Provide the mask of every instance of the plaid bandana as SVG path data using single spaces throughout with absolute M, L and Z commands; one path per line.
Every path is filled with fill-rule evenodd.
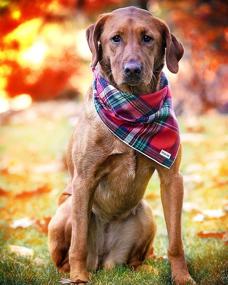
M 114 135 L 132 148 L 165 167 L 170 168 L 175 160 L 180 143 L 178 124 L 172 106 L 172 101 L 167 79 L 163 73 L 160 82 L 160 90 L 153 93 L 137 96 L 131 93 L 123 92 L 111 85 L 99 74 L 97 70 L 94 70 L 94 75 L 93 92 L 95 108 L 99 116 L 103 122 Z

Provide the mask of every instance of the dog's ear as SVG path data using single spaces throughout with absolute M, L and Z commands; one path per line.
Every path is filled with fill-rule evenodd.
M 88 44 L 92 54 L 92 67 L 95 67 L 97 64 L 102 58 L 102 49 L 100 41 L 100 38 L 104 24 L 106 20 L 109 16 L 109 14 L 102 14 L 96 23 L 89 26 L 86 31 L 86 35 Z
M 184 49 L 182 45 L 176 38 L 173 34 L 170 34 L 166 39 L 166 63 L 169 70 L 173 73 L 177 73 L 179 69 L 179 67 L 178 63 L 182 57 L 184 53 Z
M 159 19 L 155 17 L 151 17 L 155 23 L 157 27 L 158 26 L 162 36 L 162 43 L 163 47 L 165 50 L 166 64 L 168 69 L 173 73 L 177 73 L 179 69 L 179 67 L 178 63 L 182 57 L 184 53 L 184 49 L 182 45 L 177 39 L 170 31 L 169 28 L 166 23 Z
M 169 27 L 166 27 L 165 32 L 165 41 L 166 53 L 165 51 L 166 64 L 169 70 L 173 73 L 177 73 L 179 69 L 179 67 L 178 63 L 182 57 L 184 53 L 184 49 L 182 45 L 176 38 L 173 34 L 171 34 L 168 28 Z
M 173 73 L 177 73 L 179 69 L 179 67 L 178 63 L 182 57 L 184 53 L 184 49 L 182 45 L 176 38 L 173 34 L 170 33 L 169 29 L 165 24 L 165 30 L 164 35 L 165 39 L 166 55 L 166 63 L 169 70 Z

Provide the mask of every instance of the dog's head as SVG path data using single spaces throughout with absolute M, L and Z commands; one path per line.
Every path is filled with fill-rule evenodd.
M 157 18 L 153 17 L 148 11 L 133 7 L 128 7 L 115 10 L 111 13 L 101 15 L 97 22 L 89 27 L 86 32 L 88 44 L 92 53 L 92 65 L 95 66 L 99 62 L 102 68 L 105 72 L 107 76 L 111 76 L 117 86 L 121 86 L 125 85 L 132 86 L 149 85 L 155 75 L 159 74 L 164 65 L 164 56 L 166 59 L 166 63 L 169 70 L 174 73 L 178 73 L 178 61 L 183 57 L 183 47 L 173 34 L 171 34 L 166 24 Z

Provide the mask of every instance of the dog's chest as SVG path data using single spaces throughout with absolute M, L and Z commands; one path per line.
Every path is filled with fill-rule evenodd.
M 108 164 L 109 168 L 108 174 L 101 179 L 95 193 L 94 206 L 94 211 L 98 214 L 106 219 L 122 216 L 126 214 L 134 208 L 142 198 L 149 180 L 153 172 L 152 161 L 138 153 L 117 139 L 115 137 L 113 145 L 113 148 L 110 155 Z
M 117 138 L 109 130 L 100 119 L 97 114 L 90 111 L 91 117 L 87 125 L 90 135 L 90 143 L 86 145 L 91 149 L 96 149 L 96 155 L 102 158 L 102 163 L 97 164 L 95 160 L 94 162 L 99 174 L 99 182 L 94 195 L 93 211 L 98 215 L 106 220 L 108 220 L 126 215 L 135 208 L 142 198 L 149 180 L 154 170 L 154 164 L 152 160 L 137 152 Z M 88 159 L 88 154 L 91 151 L 86 151 L 85 155 Z

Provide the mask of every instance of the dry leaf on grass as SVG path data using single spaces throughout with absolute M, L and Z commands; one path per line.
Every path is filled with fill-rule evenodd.
M 227 213 L 228 213 L 228 203 L 226 201 L 223 206 L 223 211 Z
M 190 202 L 184 202 L 183 205 L 183 211 L 190 213 L 195 212 L 195 213 L 199 213 L 201 212 L 199 208 L 198 204 Z
M 148 260 L 158 260 L 159 261 L 168 260 L 168 256 L 166 255 L 161 256 L 155 255 L 153 252 L 153 255 L 150 255 L 150 253 L 147 257 Z
M 28 191 L 23 192 L 15 195 L 15 198 L 22 199 L 27 198 L 38 195 L 47 193 L 51 191 L 51 187 L 50 186 L 46 184 L 46 185 L 41 186 L 34 190 Z
M 151 193 L 147 194 L 145 198 L 148 200 L 155 200 L 159 198 L 159 195 L 154 193 Z
M 10 226 L 10 227 L 15 229 L 18 228 L 26 228 L 31 226 L 32 224 L 33 226 L 34 220 L 31 219 L 27 217 L 24 218 L 18 219 L 13 221 Z
M 8 175 L 10 174 L 8 168 L 6 167 L 4 167 L 0 169 L 0 170 L 1 175 L 5 175 L 3 176 Z
M 223 217 L 227 214 L 221 209 L 211 209 L 207 210 L 203 210 L 202 213 L 202 214 L 209 218 L 213 218 L 214 219 Z
M 153 212 L 153 213 L 155 217 L 159 217 L 163 218 L 164 217 L 163 212 L 161 208 L 156 208 L 158 209 L 154 209 Z
M 63 165 L 62 161 L 57 161 L 57 162 L 46 164 L 34 166 L 31 170 L 32 170 L 32 173 L 55 173 L 63 170 L 64 169 L 64 165 Z
M 62 278 L 61 279 L 59 282 L 59 283 L 64 284 L 73 284 L 70 279 Z
M 205 217 L 203 214 L 200 213 L 198 214 L 193 217 L 193 221 L 196 222 L 200 222 L 204 221 Z
M 201 133 L 205 131 L 205 126 L 200 123 L 198 119 L 199 118 L 194 117 L 190 117 L 186 119 L 185 124 L 186 130 L 189 132 L 197 133 Z
M 224 159 L 220 165 L 219 170 L 219 174 L 223 176 L 227 176 L 228 174 L 228 169 L 227 160 Z M 224 156 L 225 158 L 225 155 Z
M 18 219 L 13 221 L 10 226 L 10 227 L 15 229 L 20 228 L 25 228 L 29 227 L 33 225 L 35 225 L 38 230 L 43 233 L 47 234 L 48 230 L 48 225 L 51 219 L 51 217 L 42 217 L 44 218 L 37 220 L 39 219 L 34 220 L 30 218 L 26 217 L 24 218 Z
M 228 245 L 228 232 L 225 232 L 225 233 L 222 239 L 225 245 Z
M 210 238 L 223 239 L 226 234 L 227 236 L 228 232 L 223 232 L 225 231 L 220 232 L 214 231 L 201 231 L 197 233 L 197 236 L 201 238 Z
M 10 194 L 10 193 L 6 191 L 2 188 L 0 188 L 0 197 L 9 196 Z
M 51 217 L 43 217 L 42 219 L 38 220 L 35 221 L 35 224 L 38 230 L 43 233 L 47 234 L 48 232 L 48 225 L 51 219 Z
M 139 266 L 138 266 L 136 270 L 137 272 L 141 272 L 152 273 L 155 275 L 158 275 L 159 273 L 159 271 L 157 269 L 150 265 L 144 264 Z
M 9 249 L 11 253 L 14 253 L 19 256 L 26 257 L 31 257 L 35 254 L 34 253 L 33 249 L 22 246 L 13 245 L 9 245 Z
M 197 222 L 201 222 L 205 220 L 205 219 L 210 220 L 217 219 L 221 219 L 226 217 L 227 213 L 221 209 L 209 209 L 207 210 L 203 210 L 199 211 L 199 213 L 193 217 L 193 221 Z
M 42 266 L 46 264 L 45 260 L 42 259 L 38 257 L 37 256 L 34 260 L 34 263 L 38 266 Z

